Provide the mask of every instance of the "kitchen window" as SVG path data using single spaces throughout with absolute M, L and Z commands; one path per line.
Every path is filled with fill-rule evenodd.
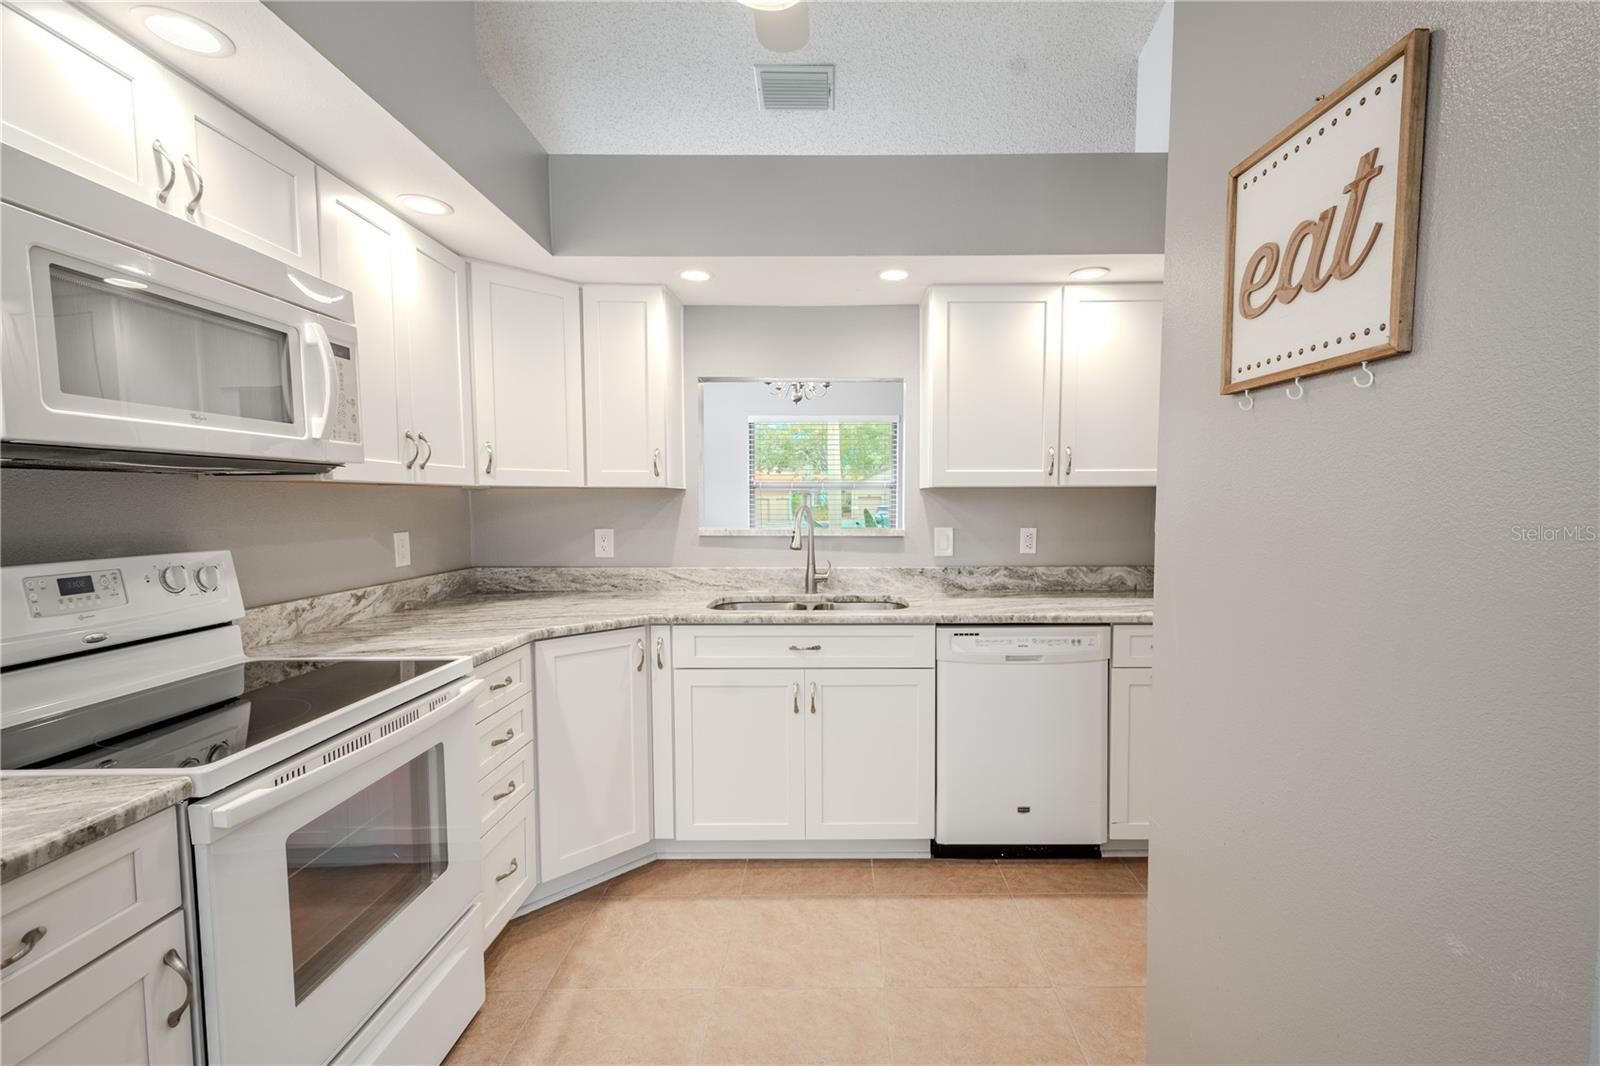
M 859 530 L 899 528 L 900 425 L 897 417 L 880 416 L 828 417 L 803 416 L 787 417 L 758 416 L 749 418 L 747 443 L 749 529 L 790 529 L 800 508 L 810 501 L 818 529 Z

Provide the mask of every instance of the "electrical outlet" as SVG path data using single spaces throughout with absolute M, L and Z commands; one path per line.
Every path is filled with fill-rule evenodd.
M 953 556 L 953 527 L 937 527 L 934 529 L 933 554 L 937 557 L 946 557 Z
M 594 534 L 595 541 L 594 554 L 596 558 L 614 558 L 614 531 L 610 529 L 595 529 Z
M 1025 555 L 1032 555 L 1037 553 L 1037 529 L 1033 527 L 1020 527 L 1019 552 Z
M 393 534 L 394 564 L 397 568 L 411 566 L 411 549 L 408 531 L 398 531 Z

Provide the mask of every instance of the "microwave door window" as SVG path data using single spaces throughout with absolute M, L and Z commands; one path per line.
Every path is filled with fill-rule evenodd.
M 188 413 L 291 425 L 295 422 L 291 372 L 292 354 L 289 332 L 234 318 L 141 289 L 123 287 L 52 263 L 49 270 L 61 391 L 65 394 Z

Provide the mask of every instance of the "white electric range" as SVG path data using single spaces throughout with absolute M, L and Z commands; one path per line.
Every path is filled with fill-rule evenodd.
M 230 553 L 201 552 L 10 567 L 0 570 L 0 766 L 9 772 L 182 774 L 191 778 L 195 794 L 182 814 L 193 868 L 186 871 L 199 971 L 200 1036 L 209 1061 L 232 1063 L 438 1061 L 483 1001 L 478 825 L 473 707 L 481 687 L 467 658 L 247 658 L 236 621 L 245 613 Z

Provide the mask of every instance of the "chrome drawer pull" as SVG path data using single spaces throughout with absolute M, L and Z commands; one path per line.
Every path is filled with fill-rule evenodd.
M 177 1028 L 185 1011 L 191 1006 L 194 996 L 194 988 L 193 977 L 176 949 L 168 949 L 163 958 L 163 963 L 177 973 L 185 983 L 185 997 L 178 1007 L 169 1013 L 166 1020 L 168 1028 Z
M 811 715 L 817 714 L 816 695 L 816 684 L 812 682 L 809 686 L 809 708 Z
M 656 665 L 658 669 L 664 669 L 666 665 L 664 659 L 664 638 L 657 638 L 656 642 L 655 651 Z
M 0 970 L 7 968 L 26 957 L 46 935 L 47 927 L 40 926 L 32 929 L 22 935 L 21 944 L 17 949 L 0 961 Z
M 519 867 L 516 857 L 512 858 L 510 867 L 506 872 L 496 875 L 495 880 L 497 883 L 510 877 L 517 872 Z
M 644 640 L 641 639 L 637 641 L 637 650 L 639 658 L 636 668 L 636 672 L 643 672 L 644 670 L 647 658 L 646 649 Z
M 489 684 L 489 691 L 498 691 L 511 686 L 515 683 L 513 676 L 507 675 L 503 682 Z
M 492 802 L 498 802 L 510 796 L 516 791 L 517 785 L 515 781 L 510 781 L 507 787 L 504 791 L 492 795 Z
M 191 183 L 194 188 L 193 198 L 186 204 L 185 211 L 191 218 L 196 214 L 200 206 L 205 190 L 205 183 L 202 175 L 197 165 L 189 155 L 185 154 L 182 158 L 183 165 L 190 178 Z
M 510 742 L 516 736 L 514 728 L 508 728 L 504 736 L 491 741 L 490 747 L 498 747 Z
M 493 475 L 494 459 L 493 446 L 492 442 L 486 442 L 485 446 L 486 452 L 486 461 L 483 473 L 486 475 Z
M 788 650 L 795 652 L 799 652 L 822 651 L 822 644 L 813 644 L 804 646 L 796 645 L 789 645 Z
M 164 162 L 168 173 L 167 177 L 160 189 L 157 199 L 159 204 L 165 205 L 169 198 L 178 174 L 178 168 L 158 138 L 152 143 L 153 150 L 159 162 Z
M 797 682 L 792 684 L 792 701 L 793 713 L 797 716 L 800 712 L 800 703 L 799 698 L 800 684 Z

